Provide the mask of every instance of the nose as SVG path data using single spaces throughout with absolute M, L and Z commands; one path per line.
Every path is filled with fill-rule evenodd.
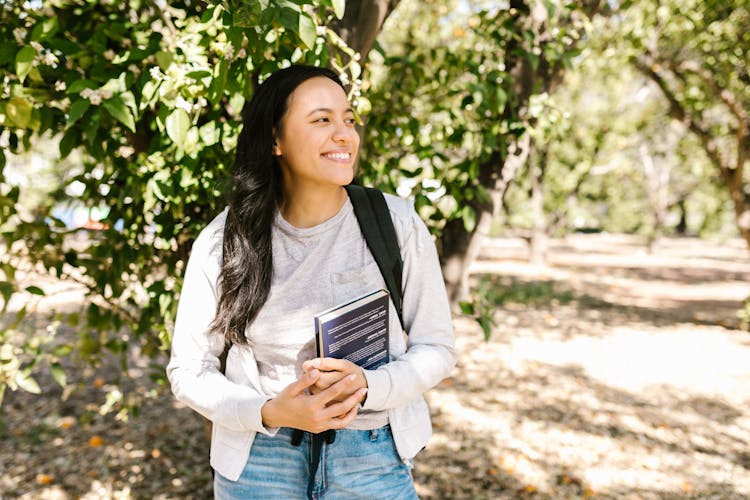
M 333 132 L 333 141 L 338 143 L 342 143 L 344 144 L 352 141 L 357 134 L 356 130 L 350 125 L 342 121 L 337 123 Z

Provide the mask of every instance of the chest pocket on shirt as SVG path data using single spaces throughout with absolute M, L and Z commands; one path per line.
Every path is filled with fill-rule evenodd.
M 340 272 L 331 273 L 333 296 L 334 304 L 338 304 L 349 301 L 357 297 L 381 288 L 386 288 L 384 282 L 377 264 L 373 262 L 363 267 Z

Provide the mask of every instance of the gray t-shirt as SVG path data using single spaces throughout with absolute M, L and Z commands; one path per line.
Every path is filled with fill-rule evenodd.
M 308 228 L 298 228 L 291 225 L 277 212 L 272 230 L 273 266 L 274 275 L 268 300 L 246 333 L 256 358 L 262 391 L 270 396 L 277 394 L 301 375 L 303 362 L 316 356 L 313 318 L 315 314 L 368 292 L 386 287 L 383 279 L 361 233 L 351 202 L 348 199 L 337 214 L 319 225 Z M 360 411 L 356 419 L 349 427 L 355 429 L 373 429 L 388 423 L 387 411 Z M 390 327 L 400 329 L 399 319 L 390 318 Z

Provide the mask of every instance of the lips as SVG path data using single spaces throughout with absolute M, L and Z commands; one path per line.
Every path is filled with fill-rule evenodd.
M 336 153 L 327 153 L 320 155 L 325 158 L 337 161 L 347 161 L 351 159 L 351 154 L 347 152 L 338 152 Z

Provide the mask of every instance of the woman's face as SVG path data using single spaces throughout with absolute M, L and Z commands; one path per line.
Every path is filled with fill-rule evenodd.
M 274 152 L 281 167 L 285 186 L 298 188 L 340 186 L 348 185 L 353 180 L 353 166 L 358 150 L 360 140 L 355 128 L 354 114 L 343 89 L 333 81 L 324 77 L 314 77 L 300 84 L 289 97 L 287 110 L 281 122 L 281 130 L 275 134 Z

